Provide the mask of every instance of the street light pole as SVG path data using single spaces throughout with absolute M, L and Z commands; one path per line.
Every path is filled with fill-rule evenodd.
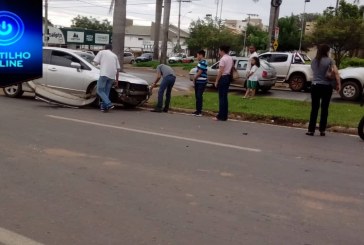
M 299 44 L 299 52 L 301 52 L 302 42 L 303 35 L 304 29 L 305 16 L 306 6 L 306 2 L 310 2 L 310 0 L 304 0 L 304 9 L 301 22 L 302 22 L 301 25 L 300 43 Z
M 182 0 L 179 0 L 179 9 L 178 24 L 178 34 L 177 45 L 177 49 L 179 53 L 181 48 L 180 43 L 180 29 L 181 13 L 181 4 Z

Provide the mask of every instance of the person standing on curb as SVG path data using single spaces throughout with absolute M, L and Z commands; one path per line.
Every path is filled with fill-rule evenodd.
M 172 88 L 173 88 L 176 78 L 176 76 L 174 71 L 170 66 L 163 64 L 159 64 L 156 69 L 157 73 L 157 76 L 154 83 L 152 83 L 152 89 L 156 86 L 160 79 L 163 77 L 158 93 L 158 101 L 156 107 L 150 112 L 168 112 L 170 104 Z M 163 101 L 164 93 L 166 90 L 166 97 L 164 107 L 162 110 L 163 105 Z
M 93 61 L 96 65 L 100 64 L 100 76 L 97 82 L 97 93 L 101 99 L 100 108 L 101 112 L 107 112 L 114 107 L 109 98 L 110 91 L 113 84 L 115 82 L 117 87 L 119 77 L 120 65 L 117 55 L 112 52 L 112 45 L 110 44 L 105 45 L 105 50 L 100 51 L 96 56 Z
M 226 121 L 228 118 L 228 94 L 230 83 L 232 78 L 231 73 L 234 63 L 232 57 L 228 55 L 230 48 L 229 46 L 223 45 L 219 47 L 219 54 L 221 58 L 219 62 L 219 68 L 217 76 L 215 83 L 215 87 L 218 88 L 219 100 L 219 111 L 216 117 L 213 118 L 213 120 L 220 121 Z
M 202 116 L 203 98 L 203 94 L 205 90 L 207 82 L 207 68 L 208 64 L 206 60 L 205 59 L 205 50 L 201 50 L 197 52 L 197 58 L 199 62 L 197 66 L 197 72 L 194 79 L 195 92 L 196 106 L 196 110 L 193 114 L 196 116 Z
M 337 67 L 336 67 L 335 63 L 329 56 L 330 46 L 323 44 L 318 46 L 316 57 L 312 60 L 311 67 L 313 71 L 313 77 L 311 89 L 311 102 L 312 100 L 310 118 L 307 135 L 310 136 L 314 136 L 320 103 L 321 103 L 321 113 L 319 126 L 320 136 L 325 136 L 326 127 L 327 127 L 328 110 L 333 90 L 340 91 L 341 87 L 340 78 Z

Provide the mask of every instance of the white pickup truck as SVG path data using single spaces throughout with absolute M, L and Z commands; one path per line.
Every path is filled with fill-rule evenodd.
M 277 79 L 287 83 L 292 91 L 301 91 L 305 89 L 310 86 L 313 78 L 313 73 L 309 64 L 305 64 L 306 61 L 310 61 L 310 59 L 301 54 L 297 53 L 283 52 L 267 52 L 259 55 L 259 58 L 267 61 L 276 69 L 277 75 Z

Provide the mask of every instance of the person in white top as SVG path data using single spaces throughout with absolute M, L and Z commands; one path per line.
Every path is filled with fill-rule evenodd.
M 249 48 L 249 53 L 248 58 L 249 58 L 248 60 L 247 71 L 250 71 L 251 69 L 251 62 L 253 57 L 258 57 L 258 54 L 257 54 L 255 46 L 251 45 Z M 248 72 L 247 75 L 249 74 Z
M 99 79 L 97 83 L 97 94 L 100 96 L 101 100 L 100 108 L 102 112 L 106 112 L 113 108 L 114 108 L 109 98 L 110 91 L 113 84 L 116 80 L 116 86 L 118 81 L 120 68 L 120 64 L 117 55 L 112 52 L 112 45 L 108 43 L 105 47 L 105 50 L 100 51 L 96 56 L 93 61 L 96 65 L 100 64 L 100 75 Z
M 260 62 L 258 57 L 252 57 L 251 66 L 251 68 L 249 72 L 248 71 L 247 89 L 244 98 L 253 97 L 255 96 L 256 89 L 258 84 L 258 78 L 257 73 L 258 69 L 260 66 Z

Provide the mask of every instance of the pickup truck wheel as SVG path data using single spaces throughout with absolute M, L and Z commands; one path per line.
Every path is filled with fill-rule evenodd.
M 304 89 L 306 80 L 304 76 L 300 75 L 292 75 L 289 80 L 289 86 L 291 90 L 295 92 L 299 92 L 303 90 Z
M 262 87 L 259 89 L 263 92 L 261 93 L 266 93 L 272 88 L 267 87 Z
M 20 84 L 16 84 L 18 85 L 14 85 L 7 87 L 3 88 L 3 90 L 4 94 L 8 97 L 14 98 L 18 98 L 22 96 L 24 92 L 22 89 L 22 85 Z
M 354 101 L 358 99 L 360 95 L 360 91 L 359 87 L 355 82 L 351 81 L 346 81 L 342 83 L 342 88 L 340 91 L 340 95 L 342 99 L 349 101 Z

